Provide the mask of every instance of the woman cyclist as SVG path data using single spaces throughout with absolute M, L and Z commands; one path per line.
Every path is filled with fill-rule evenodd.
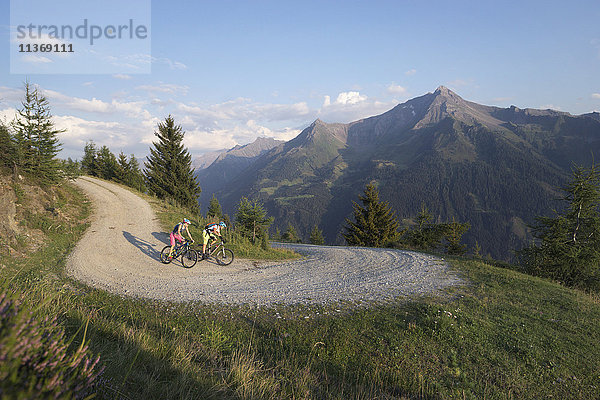
M 172 257 L 172 254 L 175 248 L 176 241 L 178 242 L 182 242 L 186 239 L 182 236 L 182 232 L 184 229 L 192 244 L 194 241 L 189 231 L 187 226 L 191 224 L 190 219 L 184 218 L 181 223 L 176 224 L 173 230 L 170 234 L 170 238 L 171 248 L 169 253 L 169 257 Z

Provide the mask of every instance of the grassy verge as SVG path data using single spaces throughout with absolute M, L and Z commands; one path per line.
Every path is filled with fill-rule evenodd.
M 594 399 L 600 390 L 600 298 L 549 282 L 471 260 L 453 259 L 451 264 L 469 281 L 469 285 L 451 290 L 443 297 L 413 299 L 369 308 L 357 308 L 350 304 L 261 308 L 254 307 L 172 303 L 128 299 L 86 287 L 63 276 L 64 260 L 83 227 L 59 231 L 48 246 L 22 259 L 3 259 L 2 275 L 5 289 L 23 292 L 40 315 L 56 315 L 75 347 L 82 342 L 84 333 L 91 352 L 99 355 L 104 366 L 98 398 L 146 399 L 150 398 L 301 399 L 401 398 L 414 399 L 527 399 L 551 398 Z

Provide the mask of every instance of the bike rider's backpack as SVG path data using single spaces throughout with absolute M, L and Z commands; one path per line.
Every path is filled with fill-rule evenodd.
M 209 228 L 213 226 L 218 225 L 218 223 L 211 223 L 209 224 L 208 224 L 204 226 L 204 230 L 208 230 Z

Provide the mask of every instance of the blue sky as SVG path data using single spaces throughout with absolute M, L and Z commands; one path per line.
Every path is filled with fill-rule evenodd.
M 0 50 L 5 56 L 0 59 L 0 116 L 9 122 L 22 97 L 25 79 L 39 86 L 50 101 L 56 125 L 68 130 L 61 135 L 63 157 L 80 158 L 87 140 L 110 147 L 113 152 L 146 156 L 158 123 L 171 113 L 186 132 L 186 143 L 193 155 L 248 143 L 260 135 L 289 140 L 318 117 L 327 122 L 348 122 L 384 112 L 399 103 L 434 90 L 443 84 L 468 100 L 501 107 L 550 108 L 577 114 L 600 110 L 600 4 L 596 1 L 559 2 L 555 1 L 301 1 L 151 1 L 150 52 L 144 59 L 152 69 L 149 74 L 132 71 L 86 74 L 61 73 L 57 74 L 11 73 L 9 53 L 16 45 L 11 39 L 10 2 L 0 0 Z M 107 24 L 116 15 L 127 20 L 136 10 L 111 5 L 107 2 L 62 2 L 65 10 L 44 10 L 45 24 L 60 20 L 81 21 L 84 17 Z M 59 61 L 31 57 L 25 60 L 35 66 L 55 66 Z M 95 48 L 117 52 L 104 42 Z M 92 4 L 103 4 L 104 9 L 91 10 Z

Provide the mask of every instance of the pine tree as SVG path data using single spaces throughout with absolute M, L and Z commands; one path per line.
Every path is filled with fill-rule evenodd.
M 532 226 L 533 234 L 538 242 L 518 252 L 523 270 L 528 273 L 558 280 L 569 286 L 577 286 L 596 290 L 600 290 L 600 172 L 595 164 L 588 168 L 578 166 L 574 167 L 571 181 L 563 188 L 564 194 L 562 199 L 566 204 L 566 209 L 561 213 L 556 212 L 556 217 L 538 217 L 536 225 Z
M 131 154 L 128 161 L 128 170 L 129 174 L 127 186 L 128 185 L 142 192 L 145 192 L 146 188 L 145 189 L 144 179 L 137 160 L 133 154 Z
M 63 175 L 66 179 L 71 179 L 71 180 L 75 179 L 81 175 L 81 168 L 80 164 L 77 160 L 73 161 L 70 157 L 66 160 L 61 160 L 61 167 Z
M 117 175 L 117 171 L 119 166 L 117 160 L 115 156 L 110 150 L 107 146 L 102 146 L 98 152 L 96 156 L 96 165 L 98 176 L 102 178 L 107 180 L 111 180 L 116 179 Z
M 7 126 L 0 122 L 0 167 L 14 167 L 14 146 L 13 139 L 11 135 Z
M 423 202 L 420 211 L 415 218 L 416 222 L 415 226 L 403 236 L 402 242 L 415 249 L 427 251 L 440 247 L 446 231 L 444 224 L 436 224 L 432 223 L 433 217 Z
M 117 158 L 117 164 L 115 173 L 115 177 L 114 179 L 118 182 L 131 187 L 131 175 L 130 166 L 126 155 L 121 151 Z
M 272 223 L 273 219 L 267 216 L 266 211 L 261 203 L 257 201 L 251 202 L 245 197 L 241 197 L 238 209 L 235 216 L 236 228 L 241 234 L 253 243 L 257 243 L 257 239 L 262 239 L 263 236 L 267 235 L 267 228 Z
M 301 243 L 301 239 L 300 239 L 296 230 L 292 224 L 288 222 L 288 226 L 286 230 L 283 235 L 282 239 L 287 242 L 294 243 Z
M 221 206 L 219 202 L 214 193 L 213 193 L 212 197 L 209 203 L 207 214 L 207 218 L 211 219 L 220 220 L 222 216 L 222 211 Z
M 33 144 L 35 133 L 33 124 L 35 112 L 34 106 L 35 102 L 35 91 L 27 81 L 25 84 L 25 97 L 21 104 L 22 108 L 19 109 L 15 118 L 12 123 L 14 132 L 15 148 L 15 158 L 16 166 L 26 172 L 31 172 L 33 168 L 33 159 L 34 153 Z
M 56 156 L 60 150 L 60 145 L 57 135 L 65 130 L 55 130 L 50 111 L 49 102 L 37 88 L 32 88 L 30 84 L 25 82 L 25 97 L 13 123 L 13 128 L 15 132 L 16 154 L 16 164 L 25 172 L 38 176 L 47 181 L 55 181 L 60 177 L 59 168 L 59 162 Z
M 481 248 L 478 242 L 479 241 L 475 241 L 475 244 L 473 250 L 473 257 L 478 258 L 482 258 L 481 253 Z
M 153 143 L 154 148 L 150 148 L 150 154 L 145 164 L 144 174 L 146 185 L 149 191 L 162 199 L 171 199 L 181 205 L 189 208 L 195 212 L 199 212 L 198 198 L 202 190 L 194 175 L 191 160 L 191 156 L 183 144 L 184 133 L 181 126 L 175 124 L 174 119 L 169 115 L 164 122 L 158 124 L 158 130 L 155 134 L 159 140 Z
M 310 243 L 316 245 L 323 245 L 324 241 L 323 232 L 316 225 L 312 228 L 314 229 L 311 231 L 310 239 Z
M 276 228 L 275 232 L 272 237 L 272 238 L 274 241 L 278 241 L 282 240 L 282 236 L 279 228 Z
M 34 147 L 36 151 L 35 158 L 37 173 L 49 180 L 55 181 L 60 177 L 59 170 L 59 163 L 56 156 L 60 150 L 61 146 L 57 135 L 66 131 L 55 129 L 50 112 L 49 102 L 40 92 L 36 90 L 35 105 L 35 122 L 36 126 L 34 140 Z
M 98 171 L 96 162 L 97 150 L 96 146 L 92 140 L 86 143 L 84 150 L 84 155 L 81 161 L 82 172 L 92 176 L 98 176 Z
M 398 230 L 398 223 L 388 203 L 379 201 L 379 193 L 373 184 L 368 184 L 364 192 L 364 196 L 359 196 L 362 206 L 353 201 L 353 210 L 354 222 L 346 219 L 345 233 L 343 235 L 347 243 L 352 246 L 384 247 L 397 240 L 399 236 Z
M 443 225 L 444 226 L 446 243 L 445 247 L 447 254 L 454 255 L 461 255 L 466 254 L 467 246 L 461 243 L 461 239 L 464 234 L 470 227 L 470 223 L 459 223 L 453 217 L 452 222 Z

